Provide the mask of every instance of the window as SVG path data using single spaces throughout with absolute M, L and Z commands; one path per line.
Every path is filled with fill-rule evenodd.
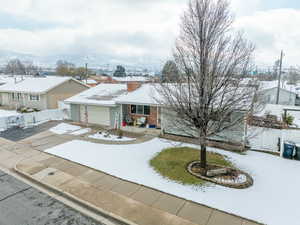
M 15 100 L 20 100 L 22 97 L 21 93 L 12 93 L 12 99 Z
M 137 108 L 137 114 L 144 114 L 144 106 L 140 105 L 138 105 Z
M 131 105 L 131 112 L 132 114 L 136 114 L 136 105 Z
M 131 113 L 133 114 L 146 115 L 150 115 L 150 106 L 144 105 L 131 105 Z
M 40 96 L 38 95 L 30 95 L 29 98 L 30 96 L 30 101 L 39 101 L 40 100 Z
M 144 115 L 150 115 L 150 106 L 144 106 Z

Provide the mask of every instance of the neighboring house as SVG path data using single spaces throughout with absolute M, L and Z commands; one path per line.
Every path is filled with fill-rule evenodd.
M 267 104 L 276 104 L 278 88 L 278 82 L 276 81 L 263 81 L 265 82 L 260 82 L 260 98 Z M 293 106 L 296 105 L 297 93 L 296 87 L 293 85 L 282 84 L 280 87 L 279 96 L 279 100 L 278 104 L 281 105 L 289 105 Z
M 279 96 L 279 100 L 278 104 L 283 105 L 289 105 L 293 106 L 296 105 L 297 94 L 295 92 L 280 88 Z M 278 88 L 276 87 L 272 88 L 263 90 L 260 92 L 262 96 L 264 102 L 268 104 L 276 104 Z
M 67 77 L 58 77 L 54 76 L 48 77 L 25 77 L 23 78 L 19 77 L 13 82 L 9 82 L 5 84 L 0 86 L 0 104 L 7 107 L 14 109 L 21 107 L 26 107 L 35 108 L 39 110 L 52 109 L 58 108 L 58 102 L 77 94 L 89 88 L 89 87 L 82 83 L 74 79 Z
M 93 124 L 101 125 L 110 127 L 114 127 L 118 124 L 120 124 L 120 106 L 115 102 L 116 98 L 123 94 L 127 92 L 127 84 L 99 84 L 99 85 L 83 92 L 70 98 L 65 100 L 65 104 L 70 104 L 71 112 L 71 119 L 77 122 Z

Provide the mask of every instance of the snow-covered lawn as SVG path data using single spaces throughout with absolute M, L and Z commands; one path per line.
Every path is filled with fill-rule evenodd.
M 122 138 L 118 138 L 118 136 L 110 134 L 107 136 L 108 135 L 103 133 L 99 134 L 101 133 L 95 133 L 97 134 L 90 135 L 87 137 L 94 139 L 102 140 L 113 141 L 132 141 L 137 139 L 133 138 L 125 137 L 123 136 Z
M 248 189 L 238 190 L 215 185 L 200 188 L 194 186 L 184 185 L 165 179 L 155 172 L 149 165 L 149 160 L 164 148 L 171 147 L 180 143 L 171 142 L 156 138 L 150 141 L 139 144 L 125 145 L 108 145 L 92 143 L 84 141 L 72 141 L 47 150 L 47 152 L 79 163 L 105 172 L 118 177 L 154 188 L 180 197 L 200 203 L 228 212 L 271 225 L 291 225 L 298 224 L 300 220 L 299 206 L 300 202 L 300 181 L 299 177 L 300 171 L 300 162 L 288 160 L 267 154 L 255 152 L 249 152 L 245 155 L 242 155 L 210 148 L 208 149 L 228 156 L 234 162 L 237 167 L 251 174 L 254 179 L 254 185 Z
M 15 111 L 9 110 L 0 110 L 0 117 L 6 117 L 19 115 L 19 113 Z
M 58 134 L 65 134 L 71 132 L 76 131 L 82 128 L 79 126 L 72 125 L 65 123 L 61 123 L 56 126 L 50 129 L 51 132 Z

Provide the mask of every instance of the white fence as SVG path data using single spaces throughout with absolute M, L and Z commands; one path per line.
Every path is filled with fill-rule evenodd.
M 46 110 L 38 112 L 20 114 L 12 116 L 4 117 L 0 118 L 0 131 L 3 131 L 15 126 L 20 127 L 30 127 L 45 122 L 52 120 L 58 120 L 69 119 L 69 111 L 66 109 L 56 109 L 52 110 Z
M 255 150 L 261 150 L 273 152 L 278 152 L 279 148 L 279 140 L 280 142 L 281 150 L 283 147 L 283 142 L 287 141 L 291 141 L 296 143 L 300 143 L 300 129 L 281 129 L 283 130 L 277 129 L 264 128 L 256 127 L 250 127 L 249 130 L 249 135 L 250 137 L 248 139 L 250 147 Z

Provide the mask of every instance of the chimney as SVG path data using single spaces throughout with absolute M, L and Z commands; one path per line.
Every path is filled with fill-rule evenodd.
M 128 92 L 132 92 L 139 88 L 141 85 L 141 83 L 139 82 L 127 82 L 127 90 Z

